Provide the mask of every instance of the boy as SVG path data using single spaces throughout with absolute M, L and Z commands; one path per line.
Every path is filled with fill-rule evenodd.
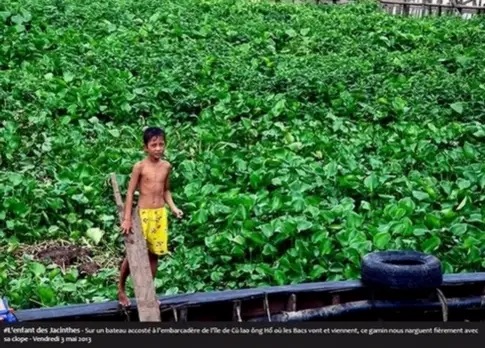
M 155 278 L 157 268 L 158 258 L 168 253 L 167 243 L 168 221 L 166 205 L 170 208 L 173 214 L 179 218 L 183 217 L 183 212 L 176 207 L 172 198 L 169 186 L 169 178 L 171 167 L 170 163 L 161 159 L 165 149 L 165 134 L 163 130 L 157 127 L 150 127 L 145 130 L 143 135 L 144 149 L 147 154 L 147 158 L 135 164 L 133 168 L 127 192 L 124 215 L 124 220 L 121 227 L 123 233 L 128 234 L 132 227 L 132 208 L 134 192 L 138 187 L 140 194 L 138 204 L 142 232 L 147 242 L 150 264 L 153 278 Z M 125 284 L 130 271 L 126 256 L 121 266 L 118 290 L 119 301 L 122 306 L 129 306 L 130 302 L 125 291 Z

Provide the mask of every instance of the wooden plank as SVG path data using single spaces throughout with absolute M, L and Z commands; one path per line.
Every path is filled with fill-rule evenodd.
M 161 321 L 160 309 L 156 295 L 155 289 L 150 266 L 146 242 L 142 234 L 140 219 L 137 210 L 132 216 L 132 232 L 124 236 L 127 257 L 130 271 L 130 275 L 133 281 L 138 313 L 141 322 L 157 322 Z M 111 177 L 112 186 L 114 191 L 115 200 L 121 224 L 124 216 L 124 206 L 115 174 L 112 172 Z
M 476 6 L 458 6 L 460 5 L 455 6 L 447 4 L 441 4 L 434 3 L 430 4 L 425 4 L 430 7 L 443 8 L 456 9 L 477 10 L 481 10 L 485 9 L 484 7 Z M 399 5 L 409 5 L 409 3 L 404 1 L 386 0 L 380 0 L 381 5 L 382 4 Z M 416 6 L 422 5 L 425 3 L 414 3 L 411 5 Z

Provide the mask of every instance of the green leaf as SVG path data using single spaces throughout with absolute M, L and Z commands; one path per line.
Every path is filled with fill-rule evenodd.
M 325 268 L 320 265 L 315 265 L 312 270 L 310 274 L 310 278 L 314 281 L 318 281 L 321 280 L 322 276 L 324 276 L 327 272 Z
M 159 12 L 155 12 L 149 19 L 150 22 L 154 22 L 158 21 L 159 17 L 160 19 L 161 13 Z
M 250 183 L 253 188 L 256 188 L 261 183 L 262 179 L 261 175 L 259 173 L 253 172 L 250 176 Z
M 465 156 L 469 159 L 475 159 L 476 155 L 476 152 L 474 146 L 468 142 L 465 142 L 464 147 L 463 145 L 463 149 Z
M 78 290 L 76 284 L 72 283 L 64 283 L 62 287 L 62 291 L 67 292 L 76 292 Z
M 459 190 L 464 190 L 468 189 L 471 185 L 470 181 L 462 179 L 460 179 L 457 181 L 458 187 L 461 189 Z
M 310 32 L 310 28 L 304 28 L 300 30 L 300 34 L 303 36 L 305 36 Z
M 429 230 L 421 228 L 417 228 L 413 230 L 413 234 L 416 236 L 423 236 L 428 233 L 429 233 Z
M 286 33 L 289 37 L 293 37 L 297 36 L 297 34 L 295 30 L 293 29 L 289 29 L 285 31 Z
M 86 236 L 92 240 L 96 245 L 99 244 L 105 232 L 99 228 L 89 228 L 86 232 Z
M 0 11 L 0 18 L 5 22 L 12 14 L 11 12 L 5 11 Z
M 256 244 L 257 245 L 262 245 L 266 242 L 263 236 L 264 236 L 263 234 L 256 232 L 248 232 L 247 234 L 246 232 L 246 237 Z
M 269 239 L 274 233 L 274 227 L 270 224 L 269 223 L 260 227 L 263 234 Z
M 457 235 L 459 236 L 464 235 L 467 231 L 467 229 L 468 225 L 464 223 L 459 223 L 452 226 L 451 225 L 450 231 L 453 235 Z
M 453 110 L 459 114 L 462 114 L 463 112 L 463 103 L 459 102 L 455 102 L 455 103 L 450 104 L 450 106 Z
M 16 173 L 9 173 L 8 176 L 8 178 L 14 187 L 19 185 L 22 183 L 23 179 L 23 178 L 20 174 Z
M 46 267 L 42 264 L 38 262 L 33 262 L 29 264 L 29 268 L 34 275 L 35 277 L 39 277 L 45 274 L 46 272 Z
M 370 192 L 374 192 L 377 187 L 378 187 L 379 183 L 377 176 L 373 173 L 372 174 L 366 177 L 364 181 L 364 185 L 368 188 Z
M 416 190 L 412 192 L 413 197 L 421 201 L 424 200 L 429 199 L 430 197 L 428 193 L 421 191 L 416 191 Z
M 443 261 L 442 264 L 443 268 L 443 272 L 448 274 L 453 273 L 454 273 L 454 268 L 449 262 L 445 261 Z
M 316 233 L 312 234 L 312 235 L 311 239 L 312 243 L 319 243 L 327 239 L 328 237 L 328 233 L 324 231 L 323 231 Z
M 416 208 L 416 204 L 414 202 L 410 197 L 408 197 L 401 199 L 398 203 L 400 208 L 404 209 L 406 214 L 410 214 L 413 213 Z
M 275 255 L 278 251 L 275 247 L 270 244 L 265 244 L 265 245 L 262 252 L 263 254 L 268 256 Z
M 298 220 L 297 225 L 297 230 L 300 232 L 311 229 L 313 225 L 310 221 L 304 220 Z
M 238 244 L 242 246 L 246 245 L 245 244 L 245 240 L 244 237 L 243 237 L 239 235 L 233 238 L 233 242 Z
M 193 217 L 195 223 L 201 225 L 205 224 L 208 220 L 208 210 L 202 208 L 195 213 Z
M 465 197 L 460 203 L 456 209 L 458 211 L 462 209 L 466 204 L 467 200 L 467 197 Z
M 50 306 L 56 303 L 56 295 L 54 291 L 51 287 L 45 286 L 40 286 L 37 288 L 38 296 L 39 296 L 42 303 L 46 306 Z
M 78 277 L 79 277 L 79 273 L 78 269 L 74 268 L 72 268 L 65 274 L 64 279 L 69 282 L 73 282 L 77 281 Z
M 273 279 L 275 280 L 276 284 L 281 286 L 282 285 L 286 285 L 286 277 L 282 270 L 275 270 L 273 274 Z
M 320 251 L 322 255 L 328 255 L 332 253 L 332 241 L 329 239 L 325 239 L 320 245 Z
M 108 131 L 113 137 L 118 138 L 120 137 L 120 131 L 116 129 L 110 129 L 112 130 L 108 130 Z
M 422 246 L 423 252 L 428 253 L 429 253 L 433 252 L 437 250 L 441 244 L 441 239 L 437 236 L 432 236 L 428 238 L 422 243 Z
M 63 74 L 63 78 L 66 83 L 68 83 L 72 81 L 74 79 L 75 75 L 71 72 L 64 72 Z
M 373 242 L 377 249 L 384 249 L 388 244 L 391 240 L 391 236 L 390 233 L 385 232 L 381 232 L 374 235 Z

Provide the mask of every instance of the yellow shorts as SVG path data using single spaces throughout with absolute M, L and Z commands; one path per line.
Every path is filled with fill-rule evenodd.
M 143 234 L 147 243 L 148 250 L 153 254 L 161 256 L 167 254 L 168 250 L 167 244 L 168 240 L 168 215 L 166 207 L 153 209 L 139 209 L 139 212 L 142 229 Z

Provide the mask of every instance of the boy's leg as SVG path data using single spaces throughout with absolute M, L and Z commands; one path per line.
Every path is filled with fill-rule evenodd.
M 129 298 L 127 297 L 125 287 L 127 278 L 130 274 L 129 265 L 127 257 L 125 257 L 122 263 L 120 270 L 120 277 L 118 287 L 118 291 L 119 303 L 123 306 L 129 306 L 130 304 Z M 149 252 L 149 259 L 151 271 L 153 279 L 155 279 L 158 265 L 158 256 Z
M 152 275 L 153 279 L 155 279 L 157 270 L 158 262 L 158 257 L 157 255 L 150 252 L 149 253 L 149 258 Z
M 130 273 L 128 260 L 126 256 L 125 257 L 121 265 L 120 272 L 120 277 L 118 287 L 118 291 L 119 303 L 123 306 L 125 307 L 130 305 L 130 303 L 129 299 L 126 294 L 125 287 L 127 278 L 129 274 Z
M 158 266 L 158 257 L 157 255 L 152 253 L 149 250 L 149 260 L 152 274 L 153 280 L 155 280 Z M 160 306 L 160 302 L 158 299 L 158 303 Z

